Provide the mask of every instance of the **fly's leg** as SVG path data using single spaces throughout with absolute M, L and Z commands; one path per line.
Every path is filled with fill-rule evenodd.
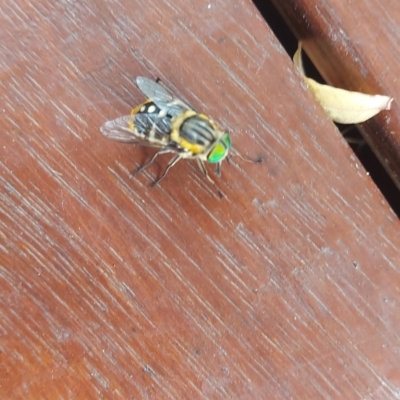
M 209 182 L 213 184 L 213 185 L 217 191 L 220 198 L 226 197 L 225 196 L 221 190 L 220 190 L 212 179 L 209 175 L 204 164 L 202 160 L 198 159 L 197 160 L 199 167 Z
M 165 149 L 161 149 L 154 154 L 151 158 L 149 158 L 151 159 L 141 166 L 136 170 L 132 172 L 131 172 L 129 177 L 132 178 L 136 176 L 136 175 L 144 170 L 151 164 L 154 162 L 158 155 L 165 154 L 171 152 L 171 150 L 167 148 L 163 148 Z
M 183 157 L 179 154 L 172 159 L 171 159 L 166 168 L 160 177 L 150 185 L 153 187 L 156 186 L 167 174 L 170 169 Z
M 221 177 L 221 162 L 218 162 L 216 166 L 215 172 L 218 177 Z

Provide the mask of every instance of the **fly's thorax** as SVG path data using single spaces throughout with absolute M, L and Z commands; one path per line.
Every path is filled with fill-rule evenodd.
M 212 120 L 205 115 L 197 113 L 192 110 L 188 110 L 173 119 L 171 125 L 171 139 L 184 149 L 189 152 L 194 156 L 202 158 L 207 162 L 207 155 L 212 150 L 223 134 Z

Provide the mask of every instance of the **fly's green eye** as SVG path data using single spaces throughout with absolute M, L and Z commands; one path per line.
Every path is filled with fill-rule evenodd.
M 227 155 L 231 147 L 231 140 L 229 134 L 225 133 L 209 154 L 207 158 L 208 162 L 211 163 L 216 163 L 222 161 Z
M 231 139 L 229 135 L 230 134 L 225 133 L 221 139 L 221 140 L 224 144 L 227 150 L 229 151 L 231 147 Z

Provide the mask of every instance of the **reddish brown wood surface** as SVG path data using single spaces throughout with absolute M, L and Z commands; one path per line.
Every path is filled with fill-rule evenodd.
M 335 86 L 372 94 L 384 94 L 394 98 L 391 112 L 385 112 L 359 126 L 361 132 L 400 190 L 400 99 L 398 95 L 400 91 L 399 69 L 400 61 L 399 47 L 400 39 L 400 2 L 396 0 L 381 1 L 377 0 L 350 0 L 345 2 L 333 0 L 321 2 L 314 0 L 296 0 L 286 1 L 272 0 L 299 37 L 304 43 L 304 48 L 326 81 Z
M 120 1 L 58 2 L 3 2 L 1 17 L 1 145 L 0 150 L 1 214 L 0 235 L 1 295 L 1 394 L 6 399 L 193 399 L 197 398 L 274 399 L 391 399 L 400 397 L 400 276 L 400 224 L 343 139 L 307 91 L 301 77 L 250 1 Z M 160 77 L 172 90 L 230 130 L 236 147 L 248 155 L 264 154 L 266 163 L 254 166 L 236 158 L 225 164 L 218 184 L 228 198 L 221 200 L 192 162 L 180 162 L 157 189 L 148 186 L 167 162 L 163 159 L 132 181 L 127 174 L 152 154 L 152 150 L 107 141 L 98 131 L 103 121 L 126 113 L 143 98 L 133 83 L 136 76 Z M 394 109 L 391 118 L 399 118 Z

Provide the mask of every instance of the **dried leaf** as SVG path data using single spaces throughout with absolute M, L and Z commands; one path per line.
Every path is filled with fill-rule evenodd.
M 302 44 L 299 40 L 298 45 L 298 47 L 293 57 L 293 60 L 294 64 L 297 68 L 301 74 L 301 75 L 305 76 L 305 71 L 303 66 L 302 57 Z
M 302 63 L 301 52 L 301 42 L 293 58 L 294 63 L 302 74 L 309 87 L 328 115 L 333 121 L 344 124 L 359 123 L 363 122 L 372 117 L 383 110 L 389 110 L 393 99 L 387 96 L 377 95 L 370 95 L 346 90 L 319 83 L 310 78 L 305 77 L 304 70 Z

